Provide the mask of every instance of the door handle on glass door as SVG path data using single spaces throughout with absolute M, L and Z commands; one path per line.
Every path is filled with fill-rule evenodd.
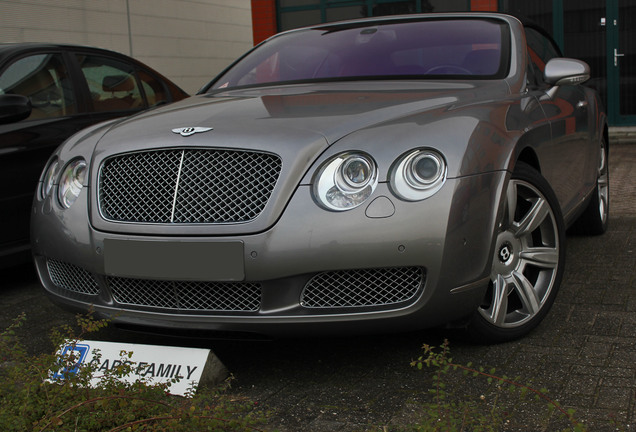
M 618 66 L 618 57 L 622 57 L 626 55 L 622 53 L 618 53 L 618 52 L 617 48 L 614 48 L 614 65 L 617 66 Z

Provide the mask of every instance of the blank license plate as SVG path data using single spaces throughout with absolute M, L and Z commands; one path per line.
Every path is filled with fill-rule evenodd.
M 104 239 L 105 272 L 109 275 L 136 278 L 209 281 L 239 281 L 244 279 L 244 244 L 238 241 L 226 242 L 195 242 L 151 241 Z

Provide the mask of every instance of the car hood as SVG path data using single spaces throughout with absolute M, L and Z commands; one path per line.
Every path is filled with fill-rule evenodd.
M 240 227 L 231 224 L 215 227 L 214 233 L 231 234 L 240 230 L 254 232 L 265 230 L 277 220 L 296 189 L 318 158 L 332 145 L 343 138 L 365 129 L 415 116 L 419 125 L 429 115 L 439 120 L 443 112 L 489 99 L 500 99 L 508 93 L 505 82 L 458 83 L 402 82 L 360 83 L 333 83 L 321 85 L 299 85 L 270 88 L 238 90 L 196 96 L 160 109 L 145 113 L 113 125 L 97 144 L 93 157 L 91 179 L 92 184 L 98 184 L 99 168 L 104 160 L 115 154 L 171 148 L 212 148 L 273 153 L 280 157 L 282 167 L 275 187 L 264 211 L 253 221 Z M 93 212 L 95 226 L 102 229 L 136 232 L 138 225 L 116 226 L 97 217 L 97 212 Z M 179 233 L 195 234 L 201 232 L 196 228 L 182 226 L 176 229 Z M 204 128 L 201 132 L 180 134 L 182 128 Z M 163 232 L 161 227 L 146 227 L 146 232 Z M 97 197 L 93 195 L 93 208 L 98 208 Z
M 409 82 L 340 83 L 290 86 L 270 88 L 239 90 L 194 96 L 161 109 L 142 114 L 117 124 L 101 139 L 98 148 L 114 153 L 139 148 L 190 145 L 207 145 L 249 149 L 255 147 L 277 151 L 288 144 L 297 151 L 304 146 L 314 144 L 312 154 L 319 154 L 321 149 L 358 130 L 419 113 L 450 106 L 457 107 L 505 96 L 509 89 L 504 81 L 463 83 L 443 82 Z M 186 127 L 199 127 L 212 128 L 213 133 L 183 137 L 170 131 Z

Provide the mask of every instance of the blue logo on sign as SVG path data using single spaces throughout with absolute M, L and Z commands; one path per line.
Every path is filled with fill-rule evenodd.
M 62 379 L 70 374 L 77 374 L 81 365 L 88 355 L 90 351 L 90 346 L 86 344 L 74 344 L 72 345 L 68 345 L 63 348 L 60 354 L 59 359 L 67 364 L 69 360 L 73 362 L 72 364 L 68 364 L 63 368 L 53 374 L 53 379 Z

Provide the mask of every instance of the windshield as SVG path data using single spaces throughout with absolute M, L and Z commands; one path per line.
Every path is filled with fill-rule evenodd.
M 506 24 L 499 20 L 467 18 L 463 19 L 442 19 L 376 22 L 365 27 L 361 23 L 333 25 L 282 34 L 257 47 L 213 82 L 211 90 L 243 86 L 263 85 L 273 83 L 316 80 L 364 78 L 402 78 L 409 77 L 454 79 L 458 78 L 485 79 L 503 78 L 508 70 L 508 34 Z

